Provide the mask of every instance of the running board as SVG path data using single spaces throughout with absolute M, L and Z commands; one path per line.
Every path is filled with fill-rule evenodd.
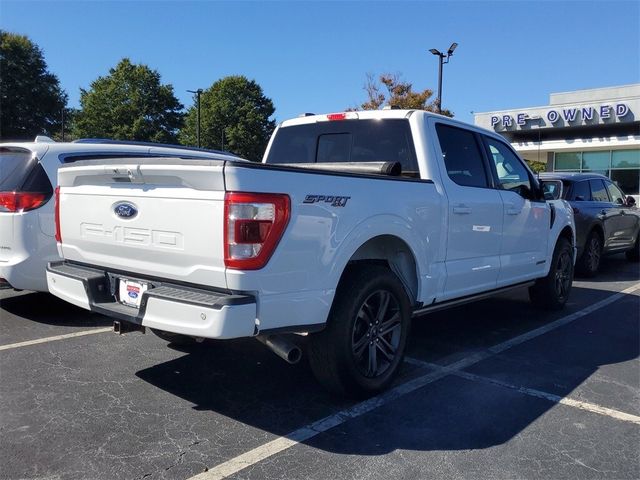
M 522 288 L 529 287 L 535 284 L 535 281 L 529 281 L 510 286 L 492 290 L 478 294 L 468 296 L 439 303 L 434 304 L 414 310 L 413 315 L 415 317 L 424 314 L 455 307 L 479 300 L 491 297 L 495 295 Z

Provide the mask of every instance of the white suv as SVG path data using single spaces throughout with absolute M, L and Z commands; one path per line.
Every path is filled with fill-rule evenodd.
M 72 143 L 57 143 L 46 137 L 37 137 L 34 142 L 16 143 L 0 143 L 0 288 L 10 288 L 40 291 L 48 291 L 45 270 L 48 262 L 60 260 L 56 249 L 53 194 L 58 168 L 62 165 L 89 157 L 96 160 L 118 157 L 153 157 L 166 156 L 199 159 L 232 159 L 237 161 L 238 157 L 228 153 L 159 144 L 89 139 L 79 140 Z

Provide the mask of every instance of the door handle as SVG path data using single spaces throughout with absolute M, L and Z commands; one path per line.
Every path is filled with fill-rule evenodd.
M 453 207 L 453 213 L 458 214 L 470 214 L 472 210 L 471 209 L 471 208 L 466 206 L 466 205 L 461 204 L 463 205 L 458 205 Z

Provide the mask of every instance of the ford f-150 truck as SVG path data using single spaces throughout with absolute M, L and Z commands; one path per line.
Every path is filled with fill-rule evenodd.
M 319 381 L 333 391 L 354 395 L 370 395 L 387 387 L 402 364 L 411 316 L 465 303 L 516 287 L 528 287 L 532 303 L 548 308 L 562 308 L 570 294 L 575 256 L 575 235 L 572 209 L 562 200 L 546 201 L 537 179 L 506 141 L 495 133 L 424 111 L 386 110 L 306 116 L 283 122 L 273 134 L 262 163 L 232 160 L 120 159 L 79 162 L 59 170 L 59 185 L 55 192 L 58 246 L 64 261 L 50 264 L 46 272 L 50 292 L 76 305 L 111 316 L 118 331 L 150 329 L 169 341 L 256 337 L 284 358 L 295 362 L 301 355 L 293 334 L 305 335 L 311 367 Z

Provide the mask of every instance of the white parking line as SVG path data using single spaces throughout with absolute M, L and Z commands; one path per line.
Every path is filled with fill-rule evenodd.
M 439 367 L 437 371 L 432 371 L 397 386 L 377 396 L 315 422 L 253 449 L 218 465 L 204 472 L 194 476 L 190 480 L 221 480 L 276 454 L 322 433 L 351 419 L 356 418 L 372 410 L 388 403 L 449 375 L 455 371 L 464 369 L 496 354 L 570 323 L 610 304 L 640 289 L 640 282 L 622 291 L 583 309 L 546 325 L 494 346 L 485 351 L 471 355 L 460 360 L 445 368 Z M 408 359 L 412 364 L 416 361 Z M 420 362 L 423 367 L 427 366 Z
M 518 386 L 497 380 L 465 372 L 456 371 L 453 375 L 473 381 L 494 385 L 514 390 L 520 393 L 539 398 L 548 400 L 552 402 L 561 404 L 573 407 L 594 413 L 614 418 L 618 420 L 629 422 L 640 425 L 640 416 L 630 414 L 591 403 L 576 400 L 525 387 Z
M 99 328 L 66 334 L 48 337 L 32 340 L 10 344 L 0 346 L 0 351 L 14 349 L 45 343 L 89 335 L 104 333 L 113 331 L 112 327 L 107 328 Z
M 511 384 L 495 379 L 462 371 L 449 367 L 445 367 L 435 364 L 412 358 L 406 358 L 407 363 L 433 369 L 437 371 L 443 371 L 455 376 L 469 380 L 510 389 L 523 394 L 543 399 L 556 403 L 577 408 L 594 413 L 611 417 L 623 421 L 629 422 L 640 425 L 640 416 L 634 415 L 605 407 L 595 404 L 572 399 L 530 388 Z

